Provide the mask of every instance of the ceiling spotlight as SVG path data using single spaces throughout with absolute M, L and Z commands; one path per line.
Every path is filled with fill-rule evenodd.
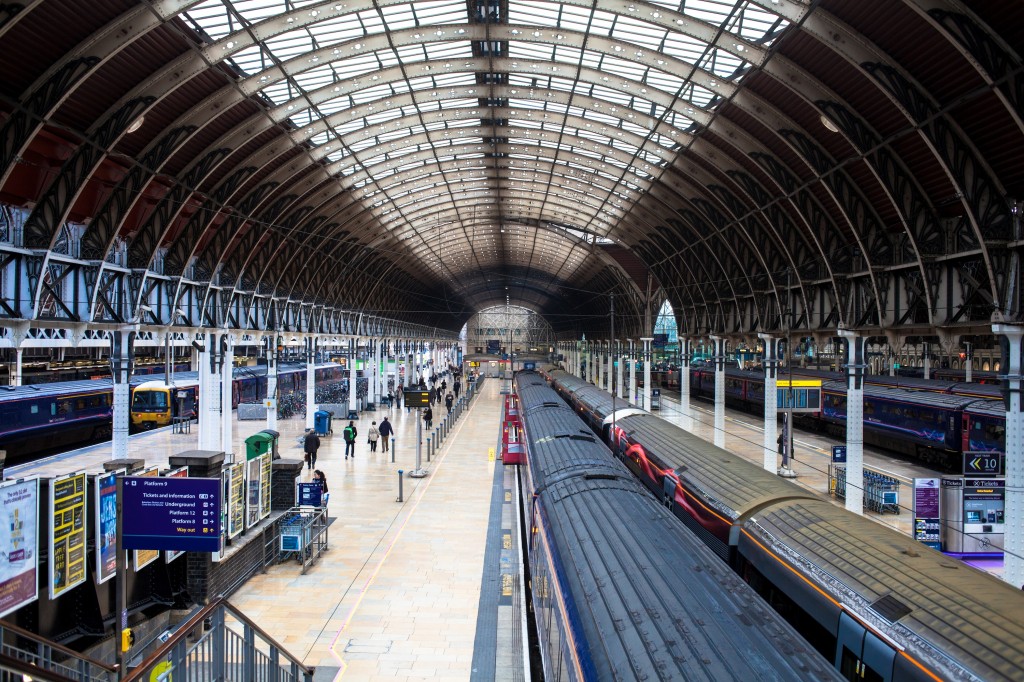
M 131 134 L 135 132 L 141 128 L 144 123 L 145 119 L 145 115 L 140 115 L 130 124 L 126 130 L 126 134 Z
M 820 117 L 820 121 L 825 128 L 831 132 L 836 133 L 840 133 L 839 127 L 829 118 L 825 115 L 823 113 Z

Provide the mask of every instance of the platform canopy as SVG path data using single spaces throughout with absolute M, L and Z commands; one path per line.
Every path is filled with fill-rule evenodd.
M 549 2 L 541 0 L 7 0 L 0 8 L 0 319 L 317 330 L 344 313 L 417 324 L 456 333 L 477 310 L 511 301 L 544 315 L 559 335 L 606 329 L 611 293 L 625 334 L 649 333 L 662 302 L 671 302 L 683 334 L 855 328 L 871 334 L 985 333 L 996 319 L 1019 320 L 1021 228 L 1017 198 L 1024 197 L 1024 2 L 956 0 L 718 0 Z

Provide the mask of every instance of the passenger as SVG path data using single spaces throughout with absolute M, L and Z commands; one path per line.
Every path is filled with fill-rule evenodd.
M 445 404 L 448 414 L 451 414 L 452 409 L 454 401 L 454 397 L 452 392 L 448 392 L 445 398 Z
M 346 446 L 345 447 L 345 459 L 347 460 L 351 454 L 354 459 L 355 455 L 355 442 L 357 434 L 357 430 L 353 421 L 350 421 L 343 431 L 343 434 Z
M 389 421 L 387 416 L 385 416 L 380 425 L 378 430 L 382 440 L 382 452 L 389 452 L 389 442 L 390 438 L 393 433 L 393 429 L 391 424 Z
M 423 413 L 423 419 L 425 428 L 429 429 L 432 428 L 432 419 L 433 417 L 432 408 L 428 406 Z
M 317 458 L 317 452 L 320 446 L 320 440 L 313 429 L 307 429 L 304 441 L 305 460 L 310 470 L 315 467 Z
M 377 426 L 376 421 L 372 421 L 368 436 L 368 443 L 370 446 L 371 453 L 376 452 L 377 442 L 380 436 L 380 432 Z
M 314 483 L 319 482 L 321 486 L 321 507 L 325 507 L 328 505 L 329 493 L 326 477 L 320 469 L 314 470 L 313 479 L 312 479 Z

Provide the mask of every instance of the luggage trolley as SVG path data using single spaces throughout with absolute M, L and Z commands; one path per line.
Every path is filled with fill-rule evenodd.
M 279 563 L 292 558 L 302 564 L 302 574 L 306 572 L 307 568 L 317 561 L 322 553 L 328 549 L 328 523 L 326 507 L 299 506 L 291 508 L 277 520 L 279 543 Z
M 900 483 L 898 479 L 876 472 L 865 470 L 863 479 L 864 493 L 864 505 L 868 510 L 880 513 L 890 513 L 899 514 L 899 491 Z M 838 499 L 844 499 L 846 495 L 846 467 L 835 467 L 834 487 L 832 489 Z

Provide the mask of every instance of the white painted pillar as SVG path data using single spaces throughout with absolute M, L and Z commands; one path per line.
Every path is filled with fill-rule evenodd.
M 643 375 L 644 382 L 642 402 L 640 406 L 644 409 L 650 411 L 651 388 L 651 344 L 654 337 L 641 337 L 642 347 Z
M 383 340 L 378 338 L 373 340 L 374 345 L 372 382 L 374 387 L 373 392 L 373 400 L 375 404 L 379 404 L 382 396 L 385 395 L 384 388 L 384 377 L 385 373 L 382 367 L 382 344 Z
M 628 399 L 631 404 L 638 405 L 637 386 L 636 363 L 636 348 L 634 339 L 629 339 L 628 342 L 629 347 L 628 351 L 629 363 L 629 392 Z
M 681 425 L 685 430 L 692 430 L 692 415 L 690 403 L 690 379 L 691 343 L 688 338 L 681 338 L 679 342 L 681 345 L 679 377 Z
M 112 459 L 123 459 L 129 457 L 128 444 L 130 417 L 130 380 L 133 370 L 133 347 L 135 332 L 127 330 L 111 332 L 111 346 L 109 359 L 113 383 L 112 448 Z M 20 367 L 21 350 L 17 348 L 18 359 Z M 20 381 L 20 368 L 18 373 Z
M 10 385 L 18 387 L 22 386 L 23 364 L 23 350 L 20 346 L 15 349 L 15 361 L 13 371 L 10 377 Z
M 221 396 L 221 358 L 218 335 L 208 330 L 205 334 L 198 360 L 200 416 L 198 425 L 199 431 L 199 449 L 217 451 L 222 445 L 222 422 L 221 415 L 223 402 Z
M 305 339 L 305 359 L 306 367 L 305 378 L 306 382 L 305 397 L 306 408 L 305 411 L 305 428 L 310 429 L 314 428 L 315 424 L 314 414 L 316 410 L 315 391 L 316 342 L 316 337 L 310 337 Z
M 221 389 L 221 413 L 220 444 L 218 449 L 225 453 L 233 453 L 233 414 L 232 410 L 233 396 L 233 355 L 234 335 L 225 333 L 222 337 L 221 348 L 222 358 L 219 381 Z
M 965 362 L 965 378 L 967 383 L 971 383 L 972 381 L 973 360 L 972 343 L 966 343 Z
M 413 361 L 414 357 L 409 342 L 404 342 L 402 351 L 404 375 L 404 387 L 408 388 L 412 386 L 412 377 L 414 364 Z
M 1006 392 L 1004 400 L 1006 412 L 1005 449 L 1005 502 L 1004 569 L 1003 580 L 1018 588 L 1024 586 L 1024 406 L 1022 402 L 1022 346 L 1024 342 L 1024 326 L 1003 324 L 993 324 L 993 333 L 1005 337 L 1001 375 Z
M 930 379 L 931 360 L 930 353 L 930 344 L 927 342 L 923 342 L 923 376 L 926 380 Z
M 611 382 L 611 378 L 615 375 L 615 339 L 608 339 L 608 363 L 605 367 L 604 380 L 604 389 L 610 393 L 612 392 L 614 387 Z
M 726 339 L 718 336 L 710 336 L 716 350 L 713 360 L 715 367 L 714 427 L 714 444 L 719 447 L 724 447 L 725 443 L 725 375 L 726 353 Z
M 602 385 L 602 373 L 604 364 L 603 349 L 603 342 L 596 342 L 596 351 L 594 355 L 594 364 L 593 383 L 600 389 Z
M 778 350 L 780 340 L 768 334 L 758 334 L 764 345 L 764 353 L 763 362 L 765 374 L 764 387 L 764 417 L 763 452 L 763 469 L 775 473 L 778 468 L 778 446 L 777 415 L 778 411 L 777 396 L 777 383 L 779 364 Z
M 358 349 L 359 341 L 358 337 L 354 337 L 350 339 L 349 366 L 349 379 L 348 407 L 349 413 L 358 412 L 358 401 L 357 394 L 358 390 L 357 373 L 356 367 L 357 363 Z
M 278 405 L 277 396 L 278 367 L 277 334 L 263 338 L 266 345 L 267 371 L 266 397 L 265 402 L 267 406 L 267 415 L 266 419 L 267 429 L 278 430 L 277 421 L 277 409 Z
M 846 418 L 847 461 L 846 468 L 846 510 L 863 515 L 863 489 L 864 485 L 863 456 L 863 396 L 864 356 L 864 339 L 851 330 L 839 329 L 838 335 L 847 340 L 847 375 L 848 376 Z
M 624 367 L 625 359 L 623 351 L 623 344 L 619 341 L 615 341 L 616 376 L 617 396 L 621 399 L 625 399 L 626 395 L 626 387 L 623 380 L 624 374 Z

